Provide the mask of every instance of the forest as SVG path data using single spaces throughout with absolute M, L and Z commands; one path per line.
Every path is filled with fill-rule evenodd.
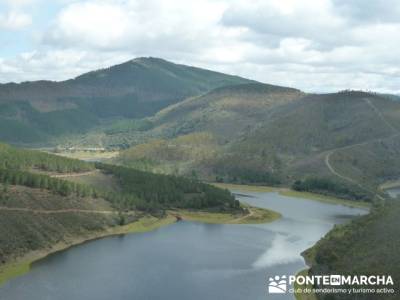
M 25 170 L 32 170 L 36 169 L 44 171 L 61 173 L 90 171 L 94 169 L 94 165 L 80 160 L 66 158 L 42 152 L 31 150 L 20 149 L 4 144 L 0 143 L 0 168 L 4 169 Z
M 303 180 L 296 180 L 293 184 L 291 188 L 297 191 L 301 191 L 312 192 L 329 195 L 351 200 L 362 201 L 371 201 L 373 197 L 371 194 L 354 186 L 355 185 L 349 186 L 343 183 L 339 183 L 328 178 L 309 177 Z
M 123 207 L 135 206 L 139 209 L 164 208 L 180 208 L 203 209 L 218 211 L 231 211 L 240 209 L 240 204 L 228 190 L 224 190 L 198 181 L 199 180 L 169 175 L 156 174 L 119 166 L 97 163 L 96 167 L 107 174 L 111 174 L 117 178 L 122 191 L 122 198 L 117 195 L 110 197 L 114 203 L 122 200 L 124 202 L 119 204 Z
M 0 145 L 0 181 L 6 190 L 9 185 L 19 185 L 47 190 L 62 196 L 74 195 L 78 197 L 84 197 L 103 198 L 108 201 L 118 210 L 138 210 L 150 212 L 156 212 L 172 208 L 199 209 L 217 211 L 226 211 L 241 210 L 240 204 L 230 192 L 195 180 L 176 176 L 155 174 L 124 167 L 98 163 L 94 164 L 31 150 L 22 150 L 6 145 Z M 64 173 L 69 172 L 82 172 L 97 169 L 116 178 L 118 182 L 118 192 L 85 184 L 65 180 L 49 176 L 50 172 Z

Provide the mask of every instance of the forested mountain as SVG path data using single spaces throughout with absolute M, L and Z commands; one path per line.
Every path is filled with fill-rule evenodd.
M 180 174 L 200 176 L 209 180 L 249 183 L 280 184 L 291 185 L 296 181 L 311 177 L 319 177 L 331 184 L 318 184 L 308 188 L 321 192 L 329 185 L 327 193 L 337 194 L 337 189 L 333 186 L 345 186 L 339 193 L 342 197 L 346 189 L 349 198 L 359 198 L 372 197 L 380 183 L 399 177 L 400 153 L 398 149 L 400 124 L 400 103 L 388 97 L 371 93 L 348 91 L 330 94 L 305 94 L 296 90 L 276 87 L 272 89 L 260 84 L 246 84 L 218 89 L 202 96 L 189 99 L 165 109 L 149 120 L 154 124 L 147 132 L 150 137 L 149 142 L 134 146 L 120 154 L 119 162 L 143 169 Z
M 84 74 L 73 79 L 60 82 L 44 81 L 25 82 L 20 84 L 10 83 L 0 85 L 0 140 L 16 143 L 38 143 L 48 141 L 55 136 L 64 134 L 81 133 L 99 125 L 102 121 L 112 118 L 140 118 L 154 114 L 168 105 L 179 102 L 186 98 L 204 93 L 218 87 L 251 81 L 242 78 L 188 66 L 175 64 L 158 58 L 138 58 L 133 60 L 108 68 Z
M 78 145 L 126 149 L 115 162 L 147 171 L 186 176 L 214 181 L 283 185 L 291 185 L 296 182 L 298 187 L 321 192 L 329 186 L 327 193 L 334 193 L 351 198 L 372 198 L 380 184 L 399 177 L 400 102 L 390 95 L 351 91 L 328 94 L 307 94 L 292 88 L 264 84 L 236 77 L 197 68 L 174 64 L 157 58 L 139 58 L 107 69 L 91 72 L 63 82 L 32 82 L 0 85 L 0 139 L 33 144 L 63 137 L 67 146 Z M 323 184 L 310 185 L 315 177 L 322 178 Z M 301 182 L 308 178 L 307 185 Z M 338 189 L 339 184 L 346 188 Z

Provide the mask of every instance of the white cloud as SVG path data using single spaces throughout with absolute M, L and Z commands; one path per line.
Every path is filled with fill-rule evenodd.
M 38 52 L 39 51 L 25 52 L 12 59 L 0 59 L 0 77 L 6 82 L 12 81 L 17 82 L 42 79 L 60 80 L 64 80 L 72 78 L 89 71 L 96 69 L 113 65 L 130 59 L 131 55 L 119 52 L 109 52 L 103 53 L 99 52 L 94 55 L 91 51 L 77 50 L 51 50 Z
M 165 1 L 161 0 L 57 0 L 63 7 L 48 21 L 49 26 L 40 32 L 38 42 L 33 48 L 30 55 L 20 55 L 0 61 L 1 81 L 45 78 L 61 79 L 138 56 L 158 56 L 178 62 L 205 67 L 236 74 L 271 83 L 294 86 L 309 91 L 329 91 L 348 88 L 373 89 L 381 91 L 399 92 L 400 58 L 395 50 L 400 47 L 400 2 L 393 0 L 384 1 L 380 0 L 360 1 L 329 0 L 309 1 L 285 0 L 194 0 L 190 1 L 178 0 Z M 4 16 L 0 20 L 14 20 L 14 24 L 29 26 L 28 16 L 24 19 Z M 17 0 L 20 9 L 25 6 L 41 0 Z
M 99 4 L 87 2 L 88 3 L 76 3 L 72 4 L 62 11 L 57 20 L 56 27 L 51 33 L 50 39 L 56 42 L 61 42 L 70 45 L 86 45 L 104 48 L 112 48 L 121 43 L 128 32 L 129 22 L 129 16 L 121 7 L 104 3 Z
M 43 39 L 46 43 L 54 46 L 69 47 L 86 47 L 97 49 L 121 49 L 130 47 L 143 52 L 153 49 L 162 48 L 167 48 L 171 51 L 180 51 L 185 48 L 193 50 L 202 43 L 206 42 L 208 36 L 210 42 L 220 34 L 218 24 L 222 14 L 224 6 L 217 2 L 196 0 L 190 2 L 190 6 L 186 1 L 175 1 L 167 2 L 159 0 L 150 0 L 146 1 L 136 0 L 129 1 L 90 1 L 70 4 L 57 16 L 54 26 Z
M 27 14 L 14 11 L 11 11 L 5 14 L 0 14 L 0 29 L 14 30 L 18 30 L 28 26 L 30 25 L 32 21 L 30 15 Z

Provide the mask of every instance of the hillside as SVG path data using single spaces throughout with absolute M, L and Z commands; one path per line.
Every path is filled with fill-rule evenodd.
M 152 115 L 168 105 L 179 102 L 186 98 L 204 93 L 218 87 L 235 84 L 249 82 L 249 80 L 216 72 L 188 66 L 175 64 L 158 58 L 139 58 L 108 68 L 87 73 L 72 79 L 60 82 L 44 81 L 25 82 L 20 84 L 10 83 L 0 85 L 0 140 L 15 143 L 35 144 L 50 141 L 56 136 L 77 133 L 82 133 L 101 124 L 106 120 L 113 118 L 140 118 Z
M 162 136 L 167 137 L 175 137 L 184 134 L 206 131 L 212 133 L 221 140 L 229 140 L 236 136 L 242 131 L 248 127 L 255 127 L 261 122 L 268 118 L 273 109 L 282 105 L 293 102 L 304 95 L 300 90 L 258 83 L 247 83 L 215 89 L 207 94 L 189 99 L 175 105 L 170 106 L 160 112 L 151 120 L 156 130 L 162 132 Z
M 399 291 L 400 274 L 398 266 L 400 262 L 398 252 L 400 241 L 398 232 L 399 224 L 400 204 L 397 200 L 375 208 L 370 214 L 357 219 L 346 225 L 337 226 L 323 238 L 313 247 L 303 253 L 311 267 L 310 273 L 316 275 L 342 274 L 347 275 L 391 275 L 395 285 L 387 287 Z M 331 295 L 327 294 L 318 296 L 320 300 L 329 299 L 341 300 L 350 299 L 354 299 L 354 295 L 349 295 L 337 294 Z M 375 294 L 359 294 L 356 299 L 377 299 Z M 382 296 L 382 299 L 398 299 L 398 292 Z
M 294 102 L 305 95 L 298 90 L 276 86 L 254 83 L 250 83 L 216 89 L 204 95 L 187 99 L 180 103 L 170 106 L 156 114 L 154 117 L 146 119 L 151 125 L 147 130 L 123 132 L 118 132 L 113 136 L 129 136 L 137 145 L 121 153 L 119 161 L 132 166 L 139 166 L 161 172 L 192 175 L 192 170 L 204 176 L 213 171 L 204 169 L 213 168 L 214 161 L 221 156 L 225 157 L 232 142 L 244 135 L 248 130 L 259 126 L 272 116 L 274 112 L 289 103 Z
M 270 89 L 266 85 L 248 84 L 218 89 L 202 96 L 189 99 L 164 109 L 153 118 L 149 119 L 153 125 L 151 129 L 140 133 L 141 135 L 148 134 L 150 140 L 122 152 L 118 161 L 139 168 L 160 172 L 199 176 L 204 179 L 231 182 L 292 185 L 296 180 L 302 180 L 308 177 L 319 177 L 332 182 L 330 191 L 324 191 L 331 194 L 334 185 L 343 185 L 355 191 L 348 194 L 373 198 L 377 187 L 383 182 L 400 177 L 399 168 L 400 154 L 398 149 L 400 122 L 400 103 L 379 95 L 369 93 L 348 91 L 330 94 L 304 94 L 296 90 L 282 88 Z
M 255 223 L 273 221 L 281 216 L 277 213 L 267 210 L 249 207 L 242 207 L 241 203 L 227 190 L 203 183 L 195 179 L 149 173 L 121 166 L 80 161 L 37 151 L 20 149 L 0 143 L 0 283 L 27 270 L 31 262 L 52 252 L 86 240 L 108 235 L 150 230 L 183 219 L 215 223 Z

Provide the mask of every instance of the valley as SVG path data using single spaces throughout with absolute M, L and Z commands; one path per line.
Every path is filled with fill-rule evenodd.
M 294 273 L 305 267 L 300 252 L 309 245 L 314 243 L 335 224 L 343 223 L 359 214 L 366 214 L 366 210 L 282 196 L 272 192 L 249 192 L 238 187 L 231 191 L 240 195 L 237 199 L 252 206 L 279 212 L 283 216 L 274 222 L 242 225 L 219 224 L 224 220 L 224 216 L 219 216 L 210 224 L 203 219 L 186 218 L 180 221 L 147 233 L 111 237 L 89 242 L 55 254 L 33 264 L 30 272 L 23 276 L 10 281 L 0 288 L 0 296 L 12 298 L 26 296 L 28 292 L 30 299 L 40 299 L 45 295 L 56 295 L 60 299 L 68 299 L 76 297 L 71 285 L 77 285 L 85 290 L 87 296 L 106 300 L 110 292 L 118 298 L 127 289 L 131 295 L 139 298 L 143 295 L 150 295 L 155 298 L 161 296 L 173 298 L 190 295 L 191 299 L 203 299 L 211 296 L 226 297 L 228 293 L 230 299 L 242 299 L 243 294 L 250 294 L 252 299 L 261 299 L 265 297 L 265 276 L 271 276 L 278 272 Z M 294 299 L 293 294 L 279 295 L 281 299 Z M 55 288 L 48 292 L 43 282 L 49 283 Z M 144 282 L 160 285 L 163 288 L 155 289 Z M 115 275 L 119 277 L 118 284 L 113 283 Z M 65 280 L 66 276 L 71 276 L 72 280 Z M 157 270 L 157 277 L 152 270 Z M 132 280 L 139 284 L 132 285 Z M 200 288 L 207 285 L 208 289 Z M 180 270 L 175 273 L 170 270 Z M 51 277 L 45 275 L 52 273 Z
M 294 88 L 274 85 L 149 57 L 136 59 L 60 82 L 42 81 L 0 84 L 0 140 L 9 144 L 0 144 L 0 275 L 0 293 L 17 300 L 20 295 L 16 291 L 22 286 L 36 285 L 42 265 L 54 268 L 60 265 L 67 270 L 74 265 L 74 260 L 65 265 L 57 259 L 76 252 L 76 261 L 82 262 L 84 253 L 96 245 L 105 245 L 114 255 L 119 243 L 123 244 L 122 254 L 127 261 L 134 242 L 143 251 L 134 258 L 132 267 L 139 266 L 148 281 L 152 274 L 147 274 L 140 262 L 146 252 L 173 262 L 197 278 L 186 282 L 199 299 L 207 295 L 193 283 L 209 284 L 202 274 L 209 274 L 224 287 L 228 283 L 216 275 L 225 274 L 237 283 L 237 294 L 232 293 L 232 300 L 243 292 L 241 282 L 244 275 L 255 278 L 254 299 L 261 298 L 259 278 L 262 272 L 286 271 L 294 274 L 307 268 L 300 253 L 304 254 L 310 274 L 331 273 L 361 274 L 367 270 L 398 275 L 388 260 L 399 242 L 396 233 L 398 204 L 389 189 L 395 188 L 400 177 L 400 102 L 393 95 L 347 90 L 327 94 L 307 93 Z M 217 271 L 204 260 L 203 255 L 184 241 L 204 244 L 203 253 L 217 253 L 212 249 L 237 249 L 238 263 L 232 270 L 223 265 Z M 61 291 L 63 299 L 73 299 L 70 287 L 66 290 L 59 286 L 66 273 L 55 271 L 55 280 L 45 277 Z M 99 253 L 97 272 L 105 273 L 101 262 L 114 259 Z M 351 261 L 361 261 L 365 254 L 371 263 L 349 267 Z M 32 297 L 38 300 L 47 293 L 41 286 Z M 217 255 L 209 262 L 216 266 L 224 259 Z M 159 269 L 162 278 L 174 286 L 167 273 Z M 184 254 L 193 252 L 199 257 L 192 261 Z M 101 286 L 95 277 L 87 286 Z M 165 253 L 159 253 L 154 244 L 169 250 Z M 115 259 L 114 263 L 124 272 L 121 261 Z M 165 290 L 174 298 L 177 290 Z M 139 296 L 153 293 L 146 288 Z M 167 270 L 174 266 L 160 262 Z M 387 233 L 378 238 L 380 229 Z M 379 257 L 379 267 L 372 263 Z M 111 268 L 113 277 L 118 269 Z

